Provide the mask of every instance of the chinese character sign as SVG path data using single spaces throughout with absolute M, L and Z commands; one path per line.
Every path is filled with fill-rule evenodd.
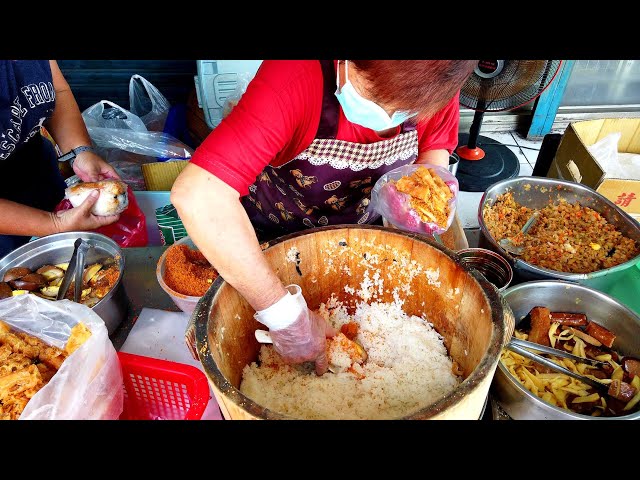
M 630 203 L 635 199 L 637 198 L 634 192 L 629 193 L 625 193 L 623 192 L 618 196 L 616 202 L 615 200 L 615 204 L 620 206 L 623 207 L 629 207 Z

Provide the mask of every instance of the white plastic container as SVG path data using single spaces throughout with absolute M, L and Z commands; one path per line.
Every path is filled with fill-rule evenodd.
M 253 78 L 263 60 L 197 60 L 197 74 L 194 78 L 198 102 L 198 106 L 203 109 L 206 122 L 210 128 L 214 128 L 222 121 L 224 103 L 228 96 L 234 93 L 239 79 L 239 75 L 243 74 Z
M 191 314 L 195 308 L 196 304 L 200 300 L 201 296 L 191 296 L 182 294 L 175 291 L 168 287 L 164 280 L 165 264 L 167 253 L 173 245 L 172 244 L 161 256 L 158 261 L 156 270 L 157 280 L 162 288 L 171 298 L 177 307 L 181 309 L 183 312 Z M 173 244 L 176 245 L 186 244 L 193 249 L 197 249 L 197 248 L 188 236 L 186 236 Z

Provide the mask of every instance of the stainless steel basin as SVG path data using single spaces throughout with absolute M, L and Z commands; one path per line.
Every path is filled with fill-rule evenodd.
M 582 205 L 593 209 L 602 215 L 626 236 L 640 243 L 640 224 L 613 203 L 587 186 L 573 182 L 539 177 L 520 177 L 497 182 L 488 188 L 481 199 L 478 212 L 478 219 L 482 235 L 480 246 L 496 251 L 509 260 L 513 267 L 517 283 L 528 280 L 545 279 L 554 279 L 572 281 L 601 290 L 607 290 L 613 282 L 620 278 L 622 272 L 640 262 L 640 255 L 620 265 L 586 274 L 560 272 L 533 265 L 509 254 L 498 243 L 499 239 L 492 238 L 484 221 L 483 214 L 484 207 L 496 201 L 497 197 L 505 192 L 512 191 L 516 202 L 529 208 L 540 209 L 553 202 L 563 199 L 572 204 L 578 202 Z
M 544 306 L 553 311 L 573 312 L 586 314 L 588 319 L 597 322 L 617 335 L 613 348 L 621 355 L 640 356 L 640 317 L 608 295 L 585 286 L 565 281 L 550 280 L 523 283 L 509 288 L 503 293 L 503 297 L 513 311 L 517 329 L 519 323 L 534 306 Z M 576 419 L 602 420 L 613 419 L 640 419 L 640 411 L 622 417 L 593 417 L 579 414 L 551 405 L 534 395 L 512 376 L 500 360 L 492 383 L 491 392 L 500 405 L 513 419 L 522 420 L 544 419 L 549 420 Z
M 56 264 L 68 262 L 71 257 L 75 240 L 80 237 L 87 241 L 92 247 L 88 251 L 85 257 L 86 264 L 101 262 L 108 258 L 114 258 L 118 263 L 120 274 L 114 287 L 92 308 L 104 321 L 110 336 L 127 315 L 127 301 L 122 281 L 125 266 L 124 259 L 120 246 L 107 236 L 93 232 L 66 232 L 51 235 L 37 239 L 22 246 L 0 259 L 0 279 L 8 269 L 19 266 L 34 270 L 46 264 Z

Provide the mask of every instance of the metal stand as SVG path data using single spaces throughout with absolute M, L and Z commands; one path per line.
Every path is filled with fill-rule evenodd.
M 488 137 L 477 135 L 475 139 L 470 139 L 471 134 L 459 134 L 459 145 L 466 145 L 467 150 L 472 145 L 477 145 L 473 148 L 483 151 L 482 160 L 466 160 L 461 158 L 456 176 L 458 180 L 461 191 L 476 192 L 483 192 L 491 185 L 501 180 L 518 176 L 520 168 L 517 156 L 506 146 Z M 459 154 L 461 147 L 456 150 Z

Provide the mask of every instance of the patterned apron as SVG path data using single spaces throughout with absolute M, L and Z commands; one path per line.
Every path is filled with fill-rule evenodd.
M 413 163 L 418 156 L 418 138 L 415 126 L 410 120 L 404 123 L 399 134 L 392 138 L 369 144 L 356 143 L 335 139 L 339 115 L 339 103 L 334 94 L 336 74 L 333 61 L 321 61 L 324 80 L 323 103 L 318 132 L 309 147 L 287 163 L 279 167 L 266 166 L 249 188 L 250 193 L 241 200 L 261 242 L 306 228 L 342 224 L 366 224 L 375 222 L 379 217 L 367 211 L 373 186 L 383 174 L 395 168 Z

